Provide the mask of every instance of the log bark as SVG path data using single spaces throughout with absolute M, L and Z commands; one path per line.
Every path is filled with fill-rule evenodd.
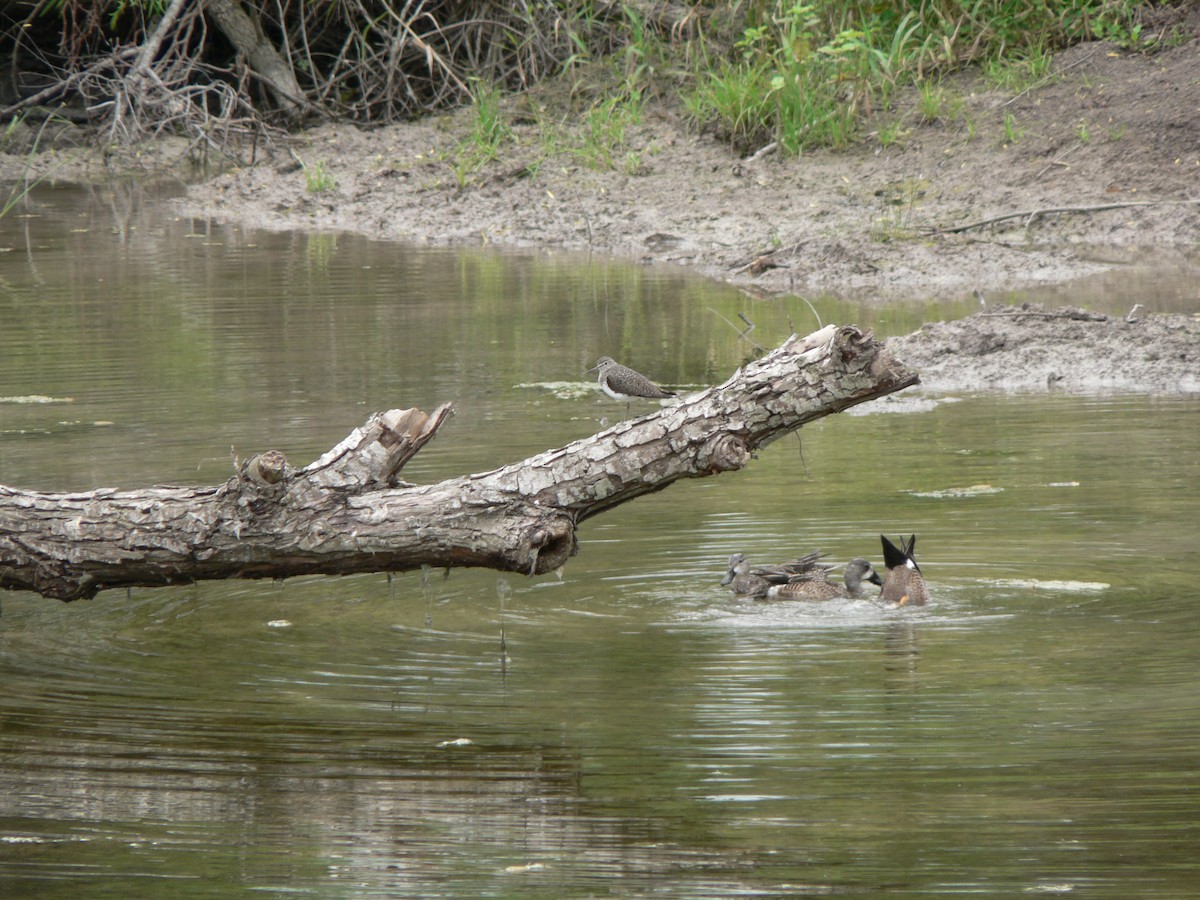
M 743 468 L 756 450 L 813 420 L 918 383 L 918 376 L 855 326 L 830 326 L 806 337 L 794 336 L 770 354 L 739 369 L 724 383 L 682 398 L 679 403 L 513 464 L 420 487 L 399 481 L 398 472 L 434 435 L 452 411 L 448 403 L 428 415 L 416 409 L 379 412 L 311 465 L 295 470 L 277 450 L 236 465 L 236 474 L 221 486 L 161 487 L 130 491 L 100 489 L 82 493 L 35 492 L 0 486 L 0 587 L 66 600 L 91 597 L 104 588 L 182 584 L 208 579 L 283 577 L 467 566 L 538 575 L 559 568 L 575 553 L 577 524 L 608 509 L 688 477 L 700 477 Z

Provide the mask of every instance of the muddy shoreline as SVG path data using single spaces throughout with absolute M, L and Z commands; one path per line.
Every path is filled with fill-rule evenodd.
M 887 341 L 892 353 L 920 372 L 923 389 L 932 392 L 974 391 L 1100 393 L 1200 394 L 1200 317 L 1179 315 L 1148 315 L 1137 309 L 1123 317 L 1106 315 L 1072 307 L 1047 308 L 1033 303 L 1016 306 L 995 305 L 958 321 L 928 323 L 915 333 Z
M 474 182 L 459 190 L 445 157 L 469 126 L 468 114 L 366 132 L 342 125 L 308 132 L 296 155 L 310 165 L 321 161 L 337 184 L 331 191 L 307 193 L 302 168 L 291 156 L 194 186 L 179 208 L 188 215 L 229 219 L 264 227 L 337 229 L 416 243 L 584 250 L 649 262 L 682 265 L 761 293 L 829 292 L 880 297 L 951 296 L 1064 282 L 1120 264 L 1200 265 L 1200 40 L 1154 56 L 1128 54 L 1107 43 L 1080 45 L 1056 57 L 1057 78 L 1015 97 L 993 90 L 974 73 L 963 73 L 944 86 L 963 105 L 951 120 L 910 123 L 900 140 L 885 148 L 871 138 L 849 151 L 739 159 L 722 142 L 692 131 L 671 102 L 656 103 L 628 141 L 640 164 L 637 172 L 592 170 L 565 153 L 538 164 L 534 126 L 516 126 L 517 140 L 505 157 L 485 166 Z M 1002 216 L 993 226 L 947 231 Z
M 674 98 L 659 98 L 627 140 L 638 165 L 597 172 L 565 152 L 544 160 L 533 125 L 515 125 L 516 141 L 463 188 L 457 185 L 446 156 L 469 129 L 469 112 L 369 131 L 343 125 L 314 128 L 273 159 L 192 185 L 176 205 L 179 214 L 274 229 L 344 230 L 383 239 L 425 244 L 594 252 L 648 263 L 678 265 L 735 284 L 756 295 L 830 293 L 875 299 L 953 298 L 1070 282 L 1120 265 L 1200 270 L 1200 38 L 1152 56 L 1129 53 L 1107 43 L 1080 44 L 1054 58 L 1055 77 L 1016 96 L 997 91 L 971 71 L 947 80 L 943 89 L 957 101 L 944 119 L 920 120 L 912 98 L 899 97 L 896 109 L 912 108 L 895 142 L 869 136 L 849 152 L 816 152 L 789 159 L 771 151 L 741 159 L 715 138 L 689 129 Z M 1006 387 L 1002 374 L 982 374 L 1033 337 L 1062 340 L 1055 354 L 1044 350 L 1006 364 L 1025 390 L 1037 384 L 1069 389 L 1196 391 L 1195 318 L 1183 314 L 1154 332 L 1159 349 L 1121 353 L 1135 323 L 1040 319 L 1040 329 L 1011 328 L 999 337 L 994 316 L 963 320 L 976 334 L 939 333 L 941 352 L 921 359 L 928 387 Z M 1104 340 L 1126 371 L 1087 377 L 1087 340 Z M 303 166 L 320 162 L 333 178 L 332 188 L 309 193 Z M 930 333 L 904 339 L 907 353 L 929 353 Z M 946 352 L 949 340 L 989 348 L 986 353 Z M 0 176 L 10 175 L 20 159 L 0 160 Z

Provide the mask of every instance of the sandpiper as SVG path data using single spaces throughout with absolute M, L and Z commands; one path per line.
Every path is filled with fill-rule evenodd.
M 887 571 L 881 593 L 881 599 L 886 603 L 897 606 L 910 605 L 917 606 L 926 604 L 929 599 L 928 589 L 921 572 L 914 559 L 915 535 L 911 535 L 907 543 L 901 536 L 899 549 L 885 537 L 881 535 L 884 560 Z
M 594 367 L 587 371 L 599 371 L 598 381 L 604 393 L 615 400 L 626 400 L 628 416 L 630 401 L 634 398 L 663 399 L 676 396 L 675 392 L 663 390 L 640 373 L 616 362 L 611 357 L 602 356 Z

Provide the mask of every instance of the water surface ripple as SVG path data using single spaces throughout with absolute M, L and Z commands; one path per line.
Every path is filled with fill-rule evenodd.
M 117 592 L 69 605 L 17 593 L 0 596 L 0 886 L 3 897 L 211 896 L 657 898 L 1074 894 L 1094 898 L 1193 898 L 1200 878 L 1200 677 L 1196 521 L 1200 500 L 1200 399 L 1047 395 L 942 397 L 904 412 L 831 417 L 767 448 L 744 472 L 678 484 L 584 524 L 578 554 L 560 574 L 530 580 L 478 571 L 301 579 Z M 671 385 L 711 384 L 746 358 L 747 347 L 724 322 L 745 311 L 764 345 L 817 322 L 799 297 L 766 302 L 677 272 L 586 260 L 418 250 L 337 235 L 266 234 L 167 216 L 134 186 L 92 196 L 45 190 L 0 225 L 0 457 L 0 483 L 59 491 L 224 480 L 231 458 L 275 446 L 303 465 L 379 409 L 454 401 L 458 414 L 405 471 L 416 482 L 488 469 L 589 434 L 625 411 L 586 385 L 583 370 L 608 353 Z M 731 552 L 771 563 L 821 547 L 833 562 L 879 554 L 879 534 L 915 534 L 934 602 L 921 610 L 888 610 L 867 599 L 815 605 L 738 602 L 718 583 Z M 887 336 L 974 303 L 878 308 L 831 298 L 809 298 L 824 321 L 853 321 Z M 1095 301 L 1098 308 L 1131 306 L 1124 293 Z M 1149 275 L 1136 300 L 1157 304 Z

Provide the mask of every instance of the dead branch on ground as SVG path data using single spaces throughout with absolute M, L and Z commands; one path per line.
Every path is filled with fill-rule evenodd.
M 928 234 L 952 234 L 985 227 L 1014 219 L 1027 219 L 1026 226 L 1039 217 L 1058 214 L 1084 214 L 1125 208 L 1180 204 L 1199 204 L 1200 198 L 1186 200 L 1128 201 L 1086 206 L 1052 207 L 1009 213 L 958 226 L 930 226 L 921 230 Z

